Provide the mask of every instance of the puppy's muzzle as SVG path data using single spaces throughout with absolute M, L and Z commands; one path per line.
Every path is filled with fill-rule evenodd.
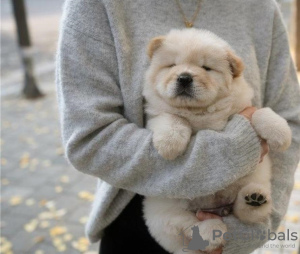
M 193 92 L 192 88 L 193 84 L 193 77 L 188 73 L 183 73 L 179 75 L 177 79 L 177 84 L 176 95 L 179 96 L 184 96 L 193 97 Z

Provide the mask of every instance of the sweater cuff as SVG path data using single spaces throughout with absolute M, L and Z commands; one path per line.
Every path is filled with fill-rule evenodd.
M 260 140 L 257 134 L 251 124 L 250 121 L 243 116 L 236 113 L 228 123 L 224 131 L 230 135 L 230 145 L 228 151 L 228 157 L 231 161 L 234 167 L 239 167 L 244 168 L 248 166 L 252 168 L 258 164 L 260 159 L 261 153 L 261 145 Z
M 232 215 L 227 217 L 223 217 L 223 220 L 226 225 L 230 236 L 225 243 L 222 254 L 247 254 L 251 253 L 260 247 L 268 241 L 267 236 L 268 230 L 270 230 L 270 225 L 271 223 L 269 219 L 265 224 L 260 224 L 248 225 L 243 223 L 238 219 Z

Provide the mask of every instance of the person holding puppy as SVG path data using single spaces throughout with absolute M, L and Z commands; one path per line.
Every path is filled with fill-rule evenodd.
M 278 8 L 274 0 L 259 1 L 233 0 L 150 1 L 84 0 L 71 1 L 67 0 L 65 4 L 57 60 L 57 82 L 64 143 L 68 160 L 78 170 L 98 178 L 96 197 L 87 227 L 87 234 L 91 242 L 101 241 L 100 254 L 123 252 L 127 253 L 167 253 L 150 236 L 142 216 L 142 204 L 143 196 L 190 199 L 211 194 L 223 189 L 238 179 L 253 171 L 267 150 L 267 144 L 261 141 L 251 125 L 251 116 L 256 108 L 248 108 L 233 117 L 222 132 L 202 130 L 192 137 L 186 152 L 173 161 L 167 161 L 158 154 L 152 143 L 152 133 L 144 128 L 145 124 L 142 93 L 144 74 L 148 64 L 145 48 L 150 39 L 156 36 L 165 34 L 173 28 L 193 27 L 210 30 L 226 40 L 242 59 L 245 65 L 245 78 L 254 90 L 254 98 L 253 103 L 257 108 L 268 107 L 287 120 L 292 130 L 293 136 L 291 147 L 284 153 L 270 153 L 273 164 L 272 194 L 273 204 L 271 220 L 261 225 L 245 225 L 232 215 L 222 218 L 230 231 L 248 232 L 252 230 L 276 230 L 285 214 L 293 184 L 293 176 L 300 155 L 300 101 L 299 88 L 295 70 L 290 56 L 287 37 Z M 222 249 L 216 250 L 212 253 L 250 253 L 262 245 L 267 239 L 258 239 L 240 241 L 228 240 Z M 211 214 L 200 212 L 196 214 L 199 220 L 204 220 L 219 217 Z

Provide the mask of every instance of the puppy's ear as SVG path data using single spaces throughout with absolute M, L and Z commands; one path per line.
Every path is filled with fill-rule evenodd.
M 160 36 L 153 38 L 148 45 L 147 53 L 150 59 L 151 59 L 154 53 L 162 44 L 165 39 L 165 36 Z
M 228 51 L 228 59 L 232 74 L 233 78 L 239 77 L 243 71 L 244 69 L 244 65 L 241 59 L 237 56 L 231 51 Z

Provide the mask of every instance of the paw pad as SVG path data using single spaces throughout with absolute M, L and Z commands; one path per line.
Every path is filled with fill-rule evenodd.
M 245 196 L 246 204 L 253 206 L 260 206 L 268 202 L 267 201 L 267 200 L 265 196 L 259 193 L 254 193 L 250 195 L 247 195 Z

